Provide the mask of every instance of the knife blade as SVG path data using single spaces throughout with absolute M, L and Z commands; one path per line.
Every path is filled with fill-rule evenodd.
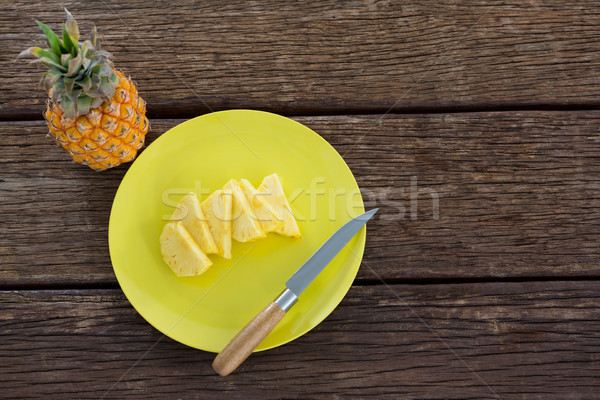
M 225 347 L 217 356 L 212 365 L 214 370 L 222 376 L 226 376 L 232 372 L 239 366 L 279 323 L 289 309 L 297 302 L 300 295 L 311 283 L 378 210 L 377 208 L 360 215 L 347 222 L 332 235 L 286 282 L 286 288 L 275 300 L 270 303 L 245 326 Z
M 298 297 L 342 249 L 379 209 L 373 209 L 354 218 L 343 225 L 294 273 L 286 283 L 286 289 L 275 301 L 285 312 L 297 301 Z

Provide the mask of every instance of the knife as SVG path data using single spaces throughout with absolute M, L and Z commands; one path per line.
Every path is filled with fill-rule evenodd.
M 286 288 L 275 300 L 271 302 L 244 327 L 225 347 L 216 357 L 212 365 L 214 370 L 222 376 L 227 376 L 237 368 L 269 334 L 283 318 L 288 310 L 297 302 L 300 295 L 342 249 L 379 209 L 375 208 L 354 218 L 343 225 L 296 271 L 286 283 Z

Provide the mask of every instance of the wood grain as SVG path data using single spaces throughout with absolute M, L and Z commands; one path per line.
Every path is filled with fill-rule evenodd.
M 514 399 L 595 399 L 600 391 L 600 302 L 598 282 L 539 282 L 436 285 L 405 285 L 354 287 L 338 309 L 313 331 L 286 346 L 253 355 L 235 374 L 223 379 L 210 368 L 214 354 L 191 349 L 162 336 L 135 312 L 118 290 L 1 292 L 0 335 L 2 395 L 12 399 L 50 397 L 61 392 L 61 398 L 141 398 L 224 399 L 313 398 L 474 399 L 491 398 Z
M 32 18 L 37 18 L 56 28 L 64 19 L 62 6 L 69 8 L 81 23 L 83 33 L 87 35 L 93 22 L 104 37 L 105 48 L 114 54 L 117 67 L 136 80 L 152 117 L 197 115 L 210 109 L 259 108 L 286 113 L 341 113 L 362 111 L 383 112 L 391 107 L 398 110 L 467 107 L 598 106 L 600 102 L 600 83 L 596 77 L 600 66 L 600 13 L 595 1 L 533 0 L 529 1 L 513 0 L 497 2 L 482 0 L 423 1 L 403 2 L 373 0 L 354 2 L 313 1 L 281 3 L 275 0 L 261 2 L 180 0 L 175 7 L 163 0 L 149 2 L 140 0 L 45 3 L 34 0 L 3 2 L 0 10 L 0 118 L 40 118 L 46 95 L 36 86 L 42 71 L 14 59 L 19 52 L 30 45 L 39 31 Z
M 514 112 L 416 115 L 300 117 L 296 119 L 317 131 L 342 154 L 356 177 L 368 207 L 382 207 L 370 226 L 364 261 L 359 273 L 359 280 L 388 279 L 477 279 L 551 277 L 600 277 L 600 140 L 598 134 L 600 112 Z M 0 207 L 0 282 L 9 289 L 13 285 L 115 283 L 107 246 L 107 227 L 112 200 L 127 165 L 102 173 L 96 173 L 69 161 L 68 155 L 54 145 L 41 122 L 0 122 Z M 181 120 L 153 120 L 150 141 Z M 432 192 L 439 196 L 439 219 L 434 219 Z M 411 192 L 417 195 L 416 214 L 411 214 Z

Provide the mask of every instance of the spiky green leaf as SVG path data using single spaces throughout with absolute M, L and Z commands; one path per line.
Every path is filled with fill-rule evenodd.
M 72 57 L 73 57 L 70 53 L 66 53 L 61 55 L 61 65 L 67 68 L 68 68 L 69 62 Z
M 20 52 L 17 57 L 18 58 L 29 56 L 34 56 L 35 58 L 35 54 L 37 50 L 42 50 L 41 48 L 37 47 L 30 47 Z
M 108 52 L 98 50 L 99 42 L 94 28 L 91 39 L 79 43 L 79 31 L 76 23 L 69 11 L 65 10 L 68 19 L 62 28 L 62 40 L 48 27 L 40 22 L 39 24 L 47 38 L 50 48 L 46 49 L 38 48 L 31 48 L 22 52 L 20 56 L 27 55 L 37 57 L 34 61 L 43 63 L 49 69 L 42 78 L 42 83 L 50 92 L 51 101 L 58 105 L 65 112 L 65 116 L 72 119 L 88 112 L 90 108 L 98 107 L 106 100 L 114 95 L 119 79 L 112 67 L 111 56 Z
M 112 70 L 109 64 L 98 61 L 98 64 L 93 68 L 92 72 L 100 76 L 108 76 L 112 71 Z
M 68 32 L 65 24 L 63 24 L 63 32 L 62 30 L 63 42 L 64 46 L 67 51 L 68 52 L 72 54 L 77 51 L 78 45 L 77 41 L 74 42 Z
M 67 15 L 67 20 L 65 24 L 66 29 L 69 35 L 74 41 L 78 41 L 80 36 L 78 27 L 77 23 L 71 13 L 65 8 L 66 9 L 64 9 Z
M 77 112 L 79 115 L 86 114 L 89 112 L 92 101 L 92 98 L 86 95 L 80 95 L 77 100 Z
M 60 97 L 64 92 L 65 90 L 62 76 L 54 85 L 51 92 L 51 100 L 53 103 L 57 103 Z
M 43 75 L 42 82 L 43 88 L 49 91 L 56 83 L 58 80 L 63 75 L 59 72 L 61 71 L 53 70 L 49 70 Z
M 52 29 L 47 26 L 40 21 L 36 20 L 36 22 L 42 30 L 45 35 L 52 50 L 55 54 L 59 55 L 63 52 L 60 50 L 64 48 L 59 38 L 52 30 Z
M 68 67 L 67 76 L 72 77 L 78 73 L 81 69 L 82 68 L 81 61 L 81 56 L 78 54 L 76 57 L 69 60 Z
M 75 79 L 66 77 L 63 78 L 64 85 L 66 92 L 72 92 L 74 88 L 75 83 Z
M 59 57 L 55 54 L 47 50 L 37 47 L 31 47 L 19 53 L 18 57 L 29 56 L 33 56 L 39 59 L 45 58 L 53 61 L 60 66 L 60 61 Z
M 87 92 L 92 86 L 92 79 L 88 76 L 86 76 L 82 79 L 78 79 L 77 81 L 78 85 L 82 88 L 83 92 L 83 93 L 87 93 Z
M 93 97 L 92 104 L 91 102 L 90 108 L 93 108 L 91 109 L 98 107 L 104 102 L 103 98 L 99 97 Z
M 45 65 L 50 69 L 54 69 L 58 70 L 62 72 L 66 72 L 66 68 L 65 68 L 54 60 L 47 57 L 40 57 L 39 60 L 41 62 Z
M 68 118 L 73 119 L 73 120 L 77 118 L 77 115 L 76 104 L 68 93 L 63 93 L 60 97 L 60 106 L 63 111 Z
M 104 50 L 97 50 L 96 53 L 98 56 L 105 57 L 106 59 L 110 58 L 111 54 L 108 52 Z
M 85 77 L 88 76 L 84 68 L 81 68 L 80 70 L 74 78 L 79 82 L 80 81 Z
M 90 45 L 91 43 L 87 40 L 85 41 L 84 41 L 79 51 L 80 54 L 82 58 L 86 58 L 87 56 L 88 51 L 91 47 Z
M 106 97 L 112 96 L 111 91 L 111 86 L 108 77 L 102 77 L 101 80 L 100 89 Z M 114 91 L 114 86 L 113 89 Z
M 93 25 L 91 35 L 91 41 L 92 47 L 96 48 L 97 46 L 97 32 L 96 27 L 97 26 Z

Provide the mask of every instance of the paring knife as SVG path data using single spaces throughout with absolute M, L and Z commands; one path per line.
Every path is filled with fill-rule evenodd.
M 227 376 L 237 368 L 269 334 L 283 318 L 288 310 L 298 301 L 298 297 L 378 210 L 373 209 L 358 216 L 343 225 L 296 271 L 286 283 L 286 288 L 275 300 L 271 302 L 244 327 L 227 345 L 217 356 L 212 365 L 214 370 L 222 376 Z

